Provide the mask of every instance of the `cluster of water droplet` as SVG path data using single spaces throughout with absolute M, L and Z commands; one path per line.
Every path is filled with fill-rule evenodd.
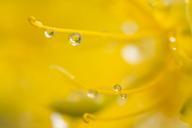
M 124 101 L 127 100 L 128 95 L 125 93 L 120 92 L 122 91 L 122 89 L 121 85 L 117 84 L 115 84 L 112 89 L 115 93 L 119 95 L 120 99 Z M 99 95 L 98 91 L 97 90 L 89 89 L 87 92 L 87 97 L 88 97 L 92 99 L 96 99 Z
M 68 39 L 71 45 L 74 46 L 79 46 L 81 43 L 81 35 L 78 33 L 73 33 L 69 35 Z M 48 38 L 52 38 L 55 34 L 55 32 L 51 30 L 45 30 L 44 33 L 45 37 Z
M 126 100 L 128 96 L 127 94 L 121 93 L 122 89 L 121 85 L 117 84 L 116 83 L 113 87 L 113 91 L 118 94 L 119 94 L 119 95 L 121 99 L 122 100 Z

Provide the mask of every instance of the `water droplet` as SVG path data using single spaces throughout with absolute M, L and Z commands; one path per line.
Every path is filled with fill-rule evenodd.
M 90 90 L 92 89 L 88 90 L 87 95 L 88 97 L 93 99 L 97 97 L 98 93 L 96 90 Z
M 117 104 L 121 106 L 125 105 L 127 102 L 128 95 L 126 94 L 120 94 L 117 100 Z
M 74 33 L 69 36 L 69 40 L 72 46 L 79 46 L 81 42 L 81 35 L 78 33 Z
M 120 92 L 122 89 L 121 85 L 117 84 L 113 86 L 113 90 L 116 92 Z
M 121 101 L 122 100 L 126 100 L 128 96 L 127 94 L 120 94 Z
M 44 30 L 44 34 L 46 38 L 52 38 L 54 35 L 54 31 L 50 30 L 46 30 L 45 32 Z

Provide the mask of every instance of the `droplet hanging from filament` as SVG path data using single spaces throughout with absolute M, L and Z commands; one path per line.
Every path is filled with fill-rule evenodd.
M 113 90 L 118 93 L 119 91 L 120 93 L 122 89 L 121 85 L 117 84 L 113 86 Z
M 95 90 L 90 90 L 92 89 L 88 90 L 87 95 L 88 97 L 94 99 L 98 96 L 98 92 Z
M 127 100 L 128 96 L 127 94 L 120 94 L 121 101 L 122 100 Z
M 54 31 L 50 30 L 46 30 L 45 32 L 44 30 L 44 34 L 46 38 L 52 38 L 54 35 Z
M 71 45 L 74 46 L 79 46 L 81 42 L 81 35 L 78 33 L 74 33 L 70 35 L 69 36 L 69 40 Z

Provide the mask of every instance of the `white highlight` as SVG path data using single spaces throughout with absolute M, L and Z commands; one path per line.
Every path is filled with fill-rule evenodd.
M 169 41 L 173 43 L 176 42 L 176 38 L 172 36 L 170 38 L 169 36 Z
M 173 0 L 162 0 L 164 5 L 167 6 L 169 6 L 173 4 Z
M 68 128 L 67 124 L 60 114 L 56 113 L 53 113 L 51 116 L 52 126 L 52 128 Z
M 129 45 L 125 46 L 122 50 L 122 56 L 125 61 L 130 64 L 135 64 L 139 63 L 139 62 L 141 59 L 142 58 L 141 55 L 139 48 L 133 45 Z
M 128 22 L 124 22 L 121 27 L 121 29 L 123 32 L 124 33 L 128 35 L 131 35 L 137 32 L 138 30 L 138 26 L 135 22 L 129 21 Z
M 75 79 L 75 76 L 73 75 L 64 68 L 60 66 L 56 65 L 52 65 L 51 64 L 50 69 L 52 69 L 56 70 L 60 72 L 71 79 Z

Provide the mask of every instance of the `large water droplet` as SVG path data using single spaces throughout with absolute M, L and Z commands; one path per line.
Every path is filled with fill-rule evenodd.
M 120 92 L 122 89 L 121 85 L 117 84 L 113 86 L 113 90 L 116 92 Z
M 79 46 L 81 42 L 81 35 L 78 33 L 74 33 L 69 36 L 69 40 L 72 46 Z
M 44 30 L 44 34 L 46 38 L 52 38 L 54 35 L 54 31 L 50 30 L 46 30 L 45 32 Z
M 93 99 L 97 97 L 98 96 L 98 92 L 95 90 L 90 90 L 92 89 L 88 90 L 87 95 L 88 97 Z

